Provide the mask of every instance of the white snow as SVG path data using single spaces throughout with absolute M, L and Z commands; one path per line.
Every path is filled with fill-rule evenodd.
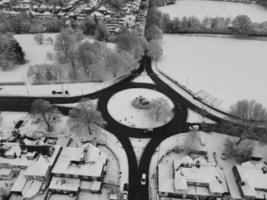
M 199 19 L 203 19 L 206 17 L 223 17 L 227 18 L 228 17 L 232 19 L 239 15 L 245 14 L 250 17 L 253 22 L 260 22 L 267 21 L 267 13 L 265 8 L 259 5 L 255 4 L 238 3 L 230 2 L 217 1 L 199 0 L 177 0 L 175 5 L 170 5 L 158 8 L 159 10 L 170 15 L 171 18 L 177 17 L 181 19 L 185 16 L 189 17 L 192 16 L 198 17 Z
M 3 133 L 4 138 L 6 136 L 8 137 L 10 133 L 10 132 L 14 127 L 16 123 L 20 120 L 24 120 L 27 116 L 27 113 L 23 112 L 0 112 L 0 116 L 4 119 L 2 120 L 4 121 L 0 122 L 0 138 Z
M 170 99 L 163 94 L 155 90 L 148 89 L 144 88 L 131 88 L 119 92 L 113 95 L 110 99 L 107 105 L 107 108 L 110 115 L 118 122 L 124 125 L 129 127 L 142 128 L 146 129 L 151 128 L 159 127 L 165 124 L 171 120 L 171 118 L 167 119 L 164 121 L 155 121 L 151 119 L 148 115 L 146 110 L 137 109 L 132 106 L 131 104 L 133 100 L 141 95 L 149 101 L 153 99 L 159 98 L 163 98 L 166 99 L 171 107 L 173 109 L 174 105 Z
M 194 92 L 202 90 L 206 91 L 210 96 L 223 101 L 220 107 L 226 110 L 237 101 L 243 99 L 253 99 L 267 106 L 267 95 L 265 95 L 265 89 L 263 86 L 267 84 L 267 79 L 265 75 L 267 71 L 265 64 L 267 48 L 267 41 L 262 39 L 236 39 L 230 36 L 208 36 L 186 35 L 173 35 L 165 34 L 163 38 L 162 46 L 164 50 L 162 59 L 156 64 L 158 68 Z
M 145 148 L 150 141 L 152 139 L 148 138 L 141 138 L 143 139 L 137 138 L 129 138 L 134 150 L 137 160 L 138 164 L 140 163 L 140 160 L 144 151 Z
M 148 76 L 146 72 L 141 73 L 138 77 L 137 77 L 132 80 L 133 83 L 142 83 L 155 84 L 153 80 Z

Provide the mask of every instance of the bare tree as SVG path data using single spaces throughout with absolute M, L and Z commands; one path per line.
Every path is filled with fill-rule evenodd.
M 254 150 L 254 145 L 252 141 L 250 140 L 245 140 L 238 144 L 232 139 L 227 138 L 224 143 L 224 152 L 225 158 L 230 159 L 234 158 L 237 161 L 241 163 L 246 161 L 250 159 Z
M 148 47 L 148 51 L 147 55 L 151 57 L 153 60 L 157 62 L 160 58 L 162 56 L 163 50 L 160 45 L 158 40 L 151 40 L 150 42 L 149 40 Z
M 71 128 L 77 130 L 81 130 L 81 128 L 86 126 L 90 135 L 92 134 L 92 125 L 97 125 L 103 127 L 106 123 L 102 116 L 101 112 L 98 111 L 95 104 L 91 103 L 93 102 L 87 99 L 83 99 L 75 108 L 69 111 L 69 120 L 68 122 Z
M 233 22 L 233 26 L 237 28 L 240 33 L 248 33 L 250 31 L 252 23 L 249 17 L 245 15 L 239 15 L 233 20 L 232 24 Z
M 158 121 L 162 121 L 167 119 L 173 116 L 173 112 L 170 105 L 166 99 L 161 97 L 162 98 L 159 98 L 151 100 L 150 105 L 150 109 L 148 109 L 149 115 L 149 117 L 153 120 Z
M 44 37 L 42 33 L 38 33 L 34 35 L 34 38 L 37 43 L 41 45 L 42 45 L 44 41 Z
M 200 137 L 197 131 L 195 130 L 193 130 L 187 133 L 183 142 L 183 148 L 185 152 L 189 153 L 190 151 L 197 150 L 200 148 Z
M 72 68 L 72 74 L 74 79 L 76 80 L 78 75 L 78 68 L 76 60 L 78 56 L 78 42 L 82 40 L 84 38 L 83 34 L 79 32 L 75 32 L 74 30 L 70 28 L 65 28 L 67 29 L 64 29 L 57 35 L 56 40 L 54 46 L 55 50 L 58 52 L 57 55 L 59 63 L 63 64 L 68 63 L 70 63 Z
M 265 141 L 267 140 L 267 136 L 265 132 L 265 131 L 260 130 L 255 126 L 259 122 L 263 122 L 261 123 L 266 124 L 267 120 L 267 111 L 265 107 L 261 104 L 254 101 L 243 100 L 239 101 L 231 107 L 230 113 L 235 116 L 240 118 L 241 121 L 243 125 L 228 123 L 223 124 L 222 126 L 224 130 L 226 130 L 232 134 L 239 137 L 239 139 L 236 144 L 239 145 L 243 140 L 250 139 L 256 139 L 261 141 Z
M 49 101 L 41 99 L 37 100 L 35 100 L 32 105 L 31 112 L 31 113 L 35 118 L 36 116 L 38 117 L 43 121 L 44 121 L 47 126 L 47 131 L 50 132 L 53 130 L 53 125 L 54 117 L 59 114 L 59 112 Z

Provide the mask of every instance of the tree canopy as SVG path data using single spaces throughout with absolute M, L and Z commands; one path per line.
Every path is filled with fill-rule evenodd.
M 35 117 L 39 117 L 47 126 L 47 131 L 50 132 L 53 130 L 53 123 L 55 115 L 59 114 L 59 112 L 49 101 L 41 99 L 37 100 L 35 100 L 32 104 L 31 110 L 30 113 Z
M 22 64 L 25 62 L 24 55 L 24 53 L 20 45 L 19 44 L 12 35 L 8 34 L 0 34 L 0 70 L 8 70 L 14 67 L 15 65 Z
M 106 123 L 102 116 L 101 112 L 98 111 L 96 106 L 93 102 L 88 99 L 84 99 L 80 102 L 79 102 L 77 106 L 69 111 L 69 120 L 68 122 L 71 128 L 72 129 L 78 131 L 76 132 L 80 132 L 82 127 L 87 127 L 89 134 L 92 134 L 92 125 L 97 125 L 103 127 Z

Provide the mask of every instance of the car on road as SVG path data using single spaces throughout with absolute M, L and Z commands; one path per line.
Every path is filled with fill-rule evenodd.
M 140 180 L 141 184 L 142 185 L 144 185 L 142 186 L 146 185 L 146 174 L 144 173 L 142 173 L 141 178 L 141 182 Z
M 128 200 L 128 185 L 126 182 L 123 187 L 123 198 L 121 199 L 125 200 Z
M 123 200 L 128 200 L 128 192 L 125 192 L 124 190 L 123 195 Z

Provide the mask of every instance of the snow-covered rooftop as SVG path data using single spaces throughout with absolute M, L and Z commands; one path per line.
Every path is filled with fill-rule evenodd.
M 49 189 L 54 190 L 61 190 L 77 192 L 79 188 L 80 184 L 80 179 L 66 178 L 57 177 L 53 177 L 50 183 L 49 188 Z
M 45 158 L 41 155 L 40 155 L 36 162 L 29 166 L 25 172 L 25 176 L 38 176 L 45 177 L 47 174 L 49 170 L 49 160 Z
M 194 166 L 190 166 L 184 167 L 180 164 L 189 164 L 191 165 L 199 160 L 193 160 L 187 156 L 179 160 L 173 160 L 173 165 L 170 163 L 160 163 L 158 167 L 159 173 L 158 171 L 159 181 L 159 192 L 178 193 L 186 193 L 188 194 L 192 192 L 202 196 L 209 196 L 211 193 L 222 194 L 228 191 L 224 175 L 222 170 L 213 164 L 209 163 L 203 163 L 205 164 L 198 167 Z M 201 185 L 201 187 L 197 186 L 194 189 L 189 187 L 193 185 Z M 174 179 L 173 176 L 173 169 L 174 171 Z
M 107 160 L 107 156 L 103 153 L 96 147 L 90 144 L 87 144 L 79 148 L 71 147 L 64 147 L 52 171 L 53 174 L 61 174 L 74 175 L 92 177 L 101 177 L 102 171 L 105 164 Z M 74 162 L 81 162 L 78 164 L 70 164 Z
M 244 185 L 241 186 L 242 191 L 245 196 L 250 196 L 257 197 L 257 191 L 266 191 L 267 189 L 267 173 L 263 173 L 262 167 L 264 167 L 264 166 L 263 162 L 261 165 L 255 165 L 247 163 L 246 164 L 240 165 L 235 165 L 235 166 Z
M 23 170 L 21 170 L 19 175 L 11 189 L 12 192 L 22 192 L 23 189 L 27 181 L 27 180 L 24 175 L 25 171 Z

